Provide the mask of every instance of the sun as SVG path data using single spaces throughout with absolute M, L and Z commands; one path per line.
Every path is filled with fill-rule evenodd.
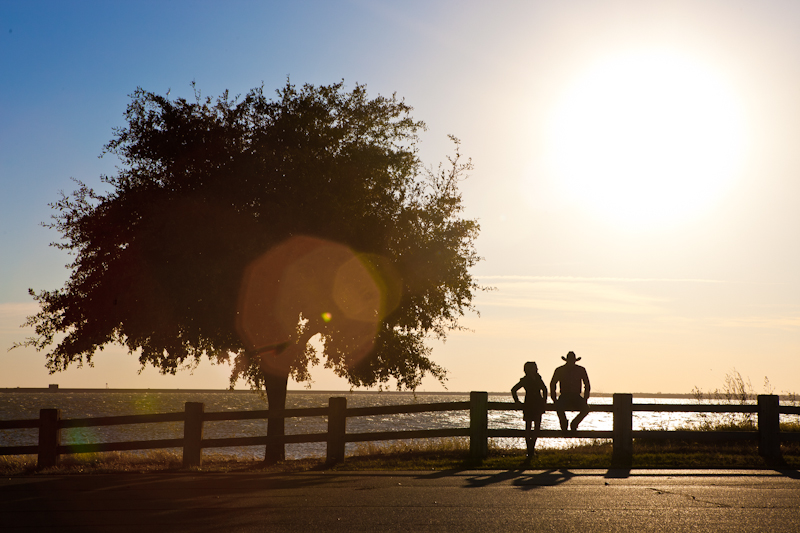
M 548 124 L 547 147 L 549 174 L 555 178 L 559 189 L 588 209 L 608 219 L 627 225 L 665 224 L 682 220 L 710 205 L 733 180 L 742 165 L 745 142 L 745 131 L 742 107 L 731 87 L 710 68 L 684 55 L 661 51 L 649 51 L 619 55 L 598 63 L 575 80 L 554 110 Z

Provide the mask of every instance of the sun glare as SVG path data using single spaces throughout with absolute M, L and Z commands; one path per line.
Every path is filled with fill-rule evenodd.
M 734 178 L 742 163 L 745 140 L 742 109 L 730 87 L 708 67 L 681 55 L 653 51 L 617 56 L 595 65 L 570 87 L 555 110 L 549 126 L 548 155 L 551 173 L 562 192 L 606 218 L 626 225 L 658 224 L 676 222 L 709 206 Z

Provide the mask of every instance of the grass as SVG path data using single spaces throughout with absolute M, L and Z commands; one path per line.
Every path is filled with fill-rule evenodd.
M 429 470 L 490 469 L 494 470 L 583 468 L 606 469 L 612 466 L 612 444 L 601 440 L 564 449 L 540 449 L 531 461 L 526 461 L 523 450 L 500 448 L 490 443 L 489 457 L 478 464 L 469 458 L 469 444 L 466 438 L 424 440 L 380 446 L 373 443 L 362 444 L 340 464 L 326 465 L 323 458 L 288 460 L 269 467 L 257 459 L 239 459 L 209 452 L 204 453 L 203 466 L 189 469 L 194 472 L 250 472 L 281 473 L 311 471 Z M 36 456 L 0 456 L 0 475 L 56 475 L 124 473 L 184 472 L 180 451 L 157 450 L 144 453 L 112 452 L 63 456 L 59 467 L 36 471 Z M 712 444 L 670 441 L 635 441 L 632 468 L 735 468 L 747 469 L 770 468 L 759 455 L 756 442 Z M 800 443 L 784 444 L 782 450 L 786 468 L 800 469 Z

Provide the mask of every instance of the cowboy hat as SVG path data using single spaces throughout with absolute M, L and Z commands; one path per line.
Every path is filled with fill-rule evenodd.
M 576 357 L 575 353 L 573 351 L 569 351 L 566 357 L 560 357 L 565 361 L 573 361 L 573 362 L 582 360 L 581 359 L 581 357 Z

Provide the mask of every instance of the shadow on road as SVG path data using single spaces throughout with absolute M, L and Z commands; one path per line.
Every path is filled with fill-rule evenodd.
M 708 477 L 737 478 L 745 476 L 758 477 L 773 476 L 777 473 L 791 479 L 800 479 L 800 471 L 779 469 L 771 470 L 712 470 L 684 469 L 644 469 L 616 468 L 605 471 L 599 470 L 581 470 L 573 471 L 566 469 L 534 470 L 521 468 L 501 471 L 484 471 L 457 469 L 445 470 L 414 476 L 421 480 L 430 480 L 464 476 L 466 488 L 476 488 L 506 482 L 526 488 L 541 487 L 558 485 L 579 477 L 592 477 L 608 479 L 624 479 L 661 476 L 670 478 L 691 477 Z
M 555 486 L 567 482 L 576 475 L 565 469 L 557 470 L 553 469 L 540 472 L 533 472 L 526 470 L 514 470 L 488 475 L 475 475 L 467 479 L 467 487 L 472 488 L 478 488 L 487 486 L 492 484 L 510 481 L 512 485 L 524 490 L 529 490 L 541 487 Z
M 527 490 L 540 487 L 554 486 L 565 482 L 576 476 L 567 469 L 536 471 L 521 468 L 512 470 L 496 471 L 456 470 L 439 471 L 434 473 L 418 476 L 417 479 L 438 479 L 461 476 L 465 477 L 465 488 L 478 488 L 500 483 L 512 482 L 511 484 Z
M 782 470 L 775 470 L 779 473 L 787 477 L 795 480 L 800 479 L 800 471 L 796 470 L 784 470 L 780 469 Z
M 609 469 L 607 473 L 606 473 L 604 477 L 610 479 L 624 479 L 630 477 L 631 473 L 631 468 L 619 468 L 617 469 Z

